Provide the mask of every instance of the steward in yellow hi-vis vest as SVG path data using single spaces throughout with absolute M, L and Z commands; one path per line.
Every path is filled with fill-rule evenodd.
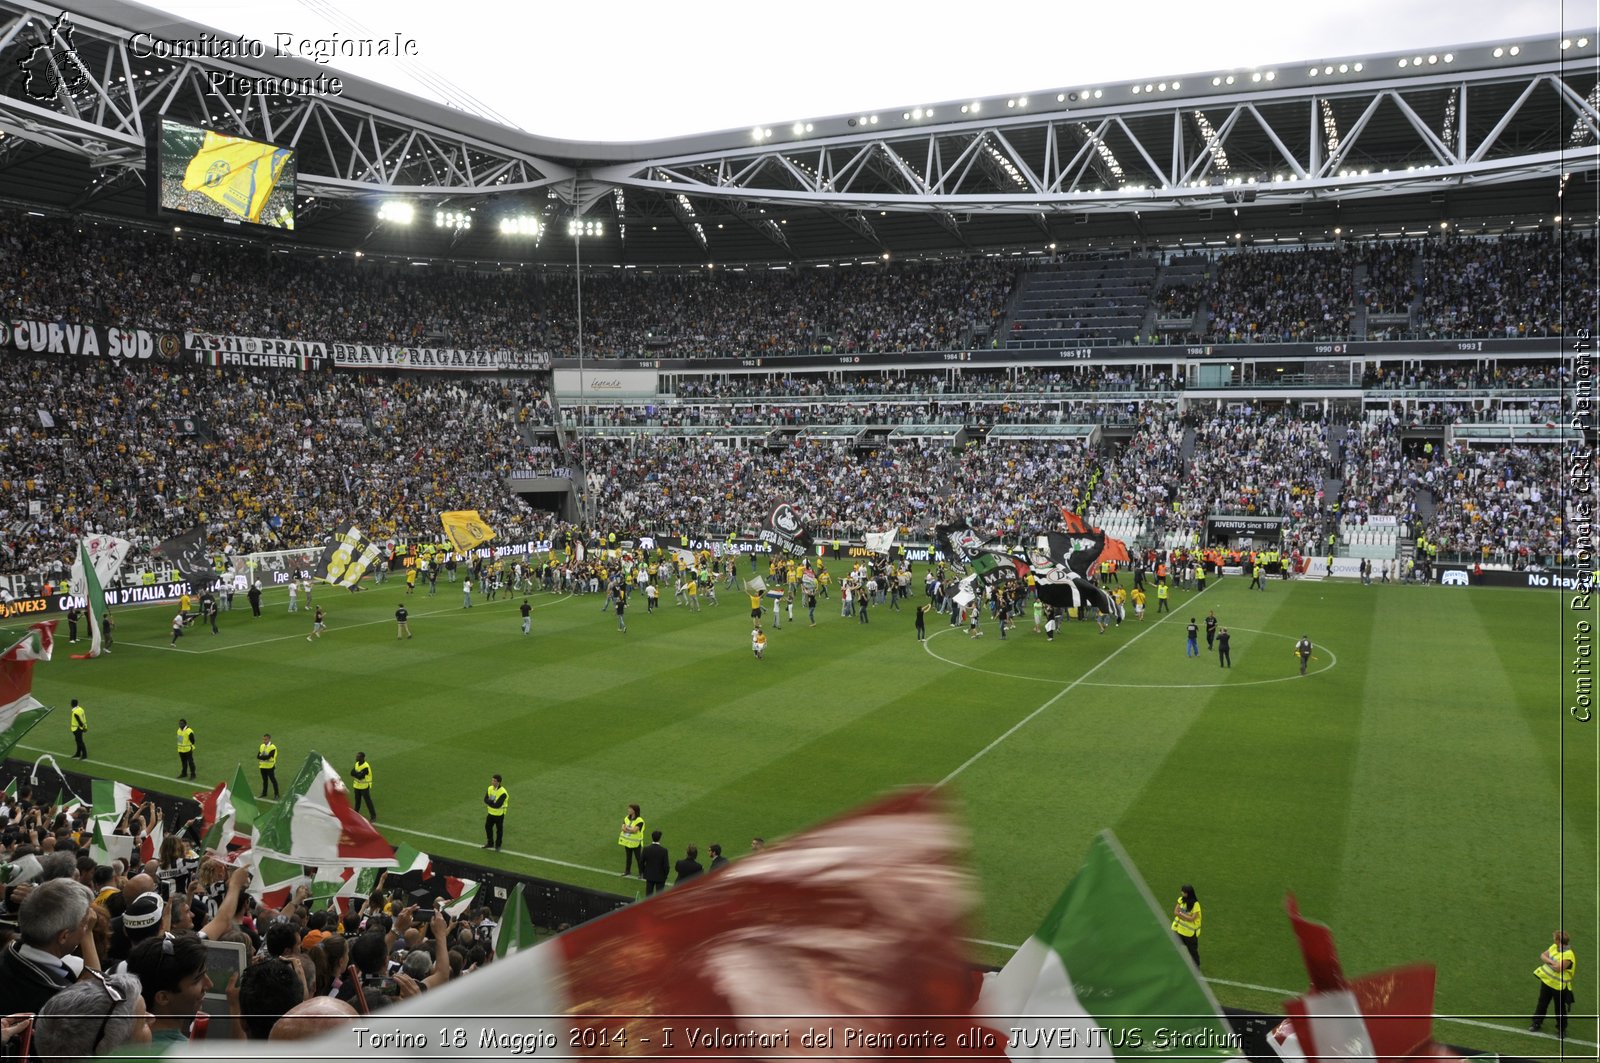
M 485 827 L 486 835 L 486 842 L 483 848 L 499 850 L 502 844 L 504 822 L 509 802 L 509 793 L 502 785 L 502 777 L 496 773 L 492 777 L 484 798 L 486 809 Z
M 639 858 L 646 834 L 646 824 L 642 817 L 639 804 L 628 804 L 621 826 L 618 844 L 624 848 L 625 856 L 625 866 L 621 877 L 628 877 Z M 642 876 L 642 863 L 639 868 Z
M 75 698 L 71 700 L 71 709 L 69 725 L 75 744 L 74 759 L 89 759 L 84 738 L 88 730 L 86 714 L 86 708 L 80 704 L 79 700 Z
M 177 751 L 180 757 L 180 778 L 196 779 L 196 771 L 193 753 L 196 744 L 194 729 L 188 725 L 187 719 L 180 718 L 177 725 L 176 736 Z
M 1555 1002 L 1557 1036 L 1565 1037 L 1568 1017 L 1574 1001 L 1573 983 L 1576 965 L 1568 934 L 1559 930 L 1554 932 L 1552 944 L 1541 953 L 1539 965 L 1533 973 L 1541 984 L 1539 998 L 1529 1026 L 1530 1031 L 1539 1032 L 1550 1003 Z
M 352 787 L 355 797 L 353 805 L 355 811 L 359 814 L 364 803 L 371 821 L 376 822 L 377 818 L 372 799 L 371 790 L 373 782 L 373 772 L 364 752 L 357 752 L 352 771 Z
M 270 783 L 274 798 L 280 796 L 275 771 L 278 749 L 272 741 L 270 734 L 264 734 L 257 755 L 257 759 L 262 781 L 261 797 L 265 798 Z
M 1172 928 L 1177 935 L 1179 941 L 1189 953 L 1196 967 L 1200 966 L 1198 942 L 1202 926 L 1202 909 L 1193 886 L 1185 884 L 1180 888 L 1180 896 L 1174 908 L 1174 917 Z

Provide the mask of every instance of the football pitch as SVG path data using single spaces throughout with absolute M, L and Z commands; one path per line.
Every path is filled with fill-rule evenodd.
M 1597 822 L 1595 727 L 1567 716 L 1572 615 L 1560 594 L 1494 589 L 1275 581 L 1261 593 L 1230 577 L 1199 595 L 1178 591 L 1172 610 L 1099 634 L 1093 623 L 1069 622 L 1053 643 L 1033 631 L 1029 614 L 1004 642 L 989 618 L 977 640 L 930 613 L 926 643 L 915 640 L 912 612 L 873 607 L 868 625 L 841 616 L 837 595 L 772 631 L 765 661 L 752 657 L 748 598 L 733 590 L 697 614 L 666 601 L 654 615 L 632 598 L 624 635 L 600 596 L 532 595 L 532 635 L 522 636 L 517 596 L 463 608 L 460 585 L 440 582 L 436 598 L 394 582 L 356 594 L 318 586 L 314 600 L 328 608 L 329 634 L 309 644 L 310 612 L 270 593 L 257 619 L 240 595 L 215 636 L 198 621 L 169 649 L 171 606 L 119 609 L 114 653 L 96 661 L 70 661 L 62 622 L 55 661 L 36 670 L 35 696 L 59 709 L 28 737 L 16 755 L 71 754 L 65 706 L 76 696 L 89 708 L 89 773 L 182 794 L 251 770 L 261 733 L 274 734 L 285 786 L 311 748 L 347 772 L 358 748 L 372 761 L 380 827 L 392 842 L 597 889 L 634 894 L 615 839 L 625 804 L 637 802 L 676 860 L 689 842 L 744 854 L 756 834 L 773 841 L 906 784 L 940 784 L 959 803 L 983 897 L 972 932 L 977 959 L 999 963 L 1038 926 L 1100 829 L 1113 828 L 1164 906 L 1191 882 L 1204 906 L 1203 968 L 1222 1002 L 1274 1012 L 1307 981 L 1282 905 L 1292 889 L 1306 914 L 1333 926 L 1349 974 L 1425 960 L 1438 964 L 1438 1003 L 1440 1040 L 1526 1056 L 1556 1052 L 1557 1041 L 1521 1033 L 1538 992 L 1532 970 L 1558 924 L 1570 932 L 1580 960 L 1569 1051 L 1589 1055 L 1594 1042 Z M 1233 668 L 1222 669 L 1214 652 L 1186 658 L 1184 626 L 1212 609 L 1231 634 Z M 495 771 L 512 794 L 503 854 L 482 853 L 482 796 Z M 181 715 L 197 730 L 198 785 L 179 782 L 173 732 Z M 1303 633 L 1318 647 L 1304 679 L 1291 649 Z M 392 613 L 404 599 L 415 638 L 398 640 Z

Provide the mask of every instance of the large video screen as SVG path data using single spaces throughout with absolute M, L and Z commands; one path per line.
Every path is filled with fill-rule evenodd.
M 295 152 L 288 148 L 219 133 L 162 117 L 153 160 L 159 174 L 152 190 L 159 209 L 282 229 L 293 230 L 296 182 Z

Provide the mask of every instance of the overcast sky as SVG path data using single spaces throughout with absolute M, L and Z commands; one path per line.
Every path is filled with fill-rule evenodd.
M 189 20 L 272 43 L 280 33 L 303 38 L 395 37 L 415 41 L 415 58 L 334 59 L 331 66 L 434 100 L 474 98 L 509 123 L 534 134 L 579 140 L 640 140 L 963 99 L 1293 62 L 1550 35 L 1597 26 L 1596 0 L 1347 0 L 1293 4 L 1263 0 L 1145 0 L 1119 4 L 1029 0 L 902 3 L 848 0 L 692 0 L 678 4 L 621 0 L 591 5 L 380 0 L 165 0 L 151 5 Z

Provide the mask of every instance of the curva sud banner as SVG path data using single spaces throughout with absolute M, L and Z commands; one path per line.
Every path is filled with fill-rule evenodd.
M 127 329 L 82 322 L 8 319 L 0 327 L 0 351 L 49 356 L 78 357 L 117 361 L 176 360 L 181 354 L 181 343 L 176 333 L 141 329 Z

